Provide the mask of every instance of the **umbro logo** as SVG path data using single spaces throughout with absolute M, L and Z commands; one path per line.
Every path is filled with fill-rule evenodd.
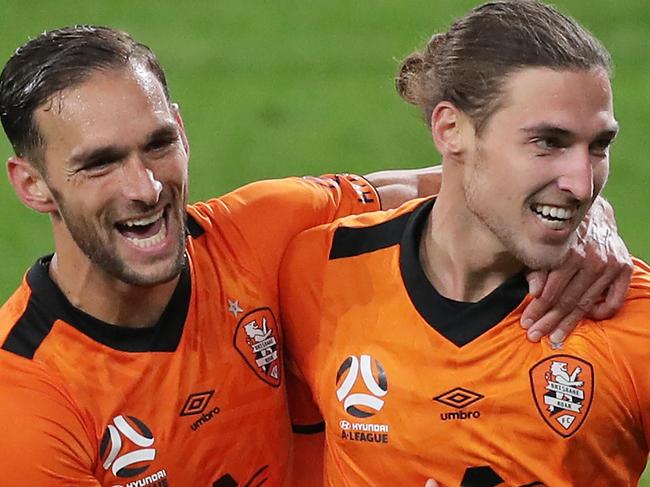
M 436 401 L 441 403 L 458 409 L 462 409 L 484 398 L 484 396 L 482 395 L 461 387 L 457 387 L 453 389 L 433 398 Z
M 457 387 L 433 398 L 433 400 L 460 411 L 450 411 L 439 414 L 443 421 L 454 420 L 476 419 L 480 417 L 480 411 L 464 411 L 464 408 L 479 401 L 485 397 L 483 395 L 461 387 Z
M 182 416 L 201 415 L 191 426 L 191 430 L 196 431 L 203 425 L 214 418 L 218 414 L 220 413 L 220 409 L 218 406 L 209 409 L 205 412 L 211 399 L 214 394 L 214 390 L 190 394 L 187 399 L 179 415 Z
M 214 393 L 214 389 L 206 392 L 194 393 L 189 395 L 179 415 L 184 416 L 199 414 L 203 413 Z

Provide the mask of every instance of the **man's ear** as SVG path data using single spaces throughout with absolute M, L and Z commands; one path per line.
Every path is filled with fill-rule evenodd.
M 185 129 L 184 124 L 182 117 L 180 113 L 180 106 L 176 103 L 172 103 L 171 107 L 176 121 L 178 125 L 180 132 L 181 139 L 186 152 L 189 158 L 190 152 L 190 148 Z
M 36 211 L 43 213 L 50 213 L 58 211 L 58 208 L 50 190 L 41 172 L 32 165 L 27 159 L 16 156 L 11 156 L 7 162 L 7 172 L 9 180 L 20 200 L 28 207 Z
M 434 142 L 443 159 L 450 159 L 461 155 L 463 151 L 462 134 L 463 113 L 450 102 L 442 101 L 434 109 L 431 116 L 431 131 Z

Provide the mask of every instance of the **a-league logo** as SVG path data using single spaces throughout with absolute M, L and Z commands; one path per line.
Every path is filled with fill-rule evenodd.
M 119 416 L 114 417 L 112 423 L 107 426 L 100 445 L 100 456 L 103 460 L 103 467 L 106 471 L 110 468 L 113 474 L 121 478 L 132 477 L 140 474 L 149 468 L 150 462 L 156 458 L 156 449 L 150 448 L 154 442 L 153 434 L 144 422 L 133 416 Z M 133 445 L 126 444 L 125 439 Z M 133 448 L 134 445 L 141 448 Z
M 357 418 L 366 418 L 372 416 L 383 408 L 384 402 L 383 397 L 387 394 L 388 388 L 386 373 L 382 365 L 378 360 L 374 360 L 368 355 L 361 355 L 360 357 L 350 356 L 343 361 L 337 373 L 336 382 L 339 387 L 336 392 L 338 400 L 343 403 L 344 408 L 347 413 Z M 354 388 L 360 374 L 363 384 L 363 393 L 359 387 Z M 374 373 L 372 368 L 373 362 L 376 369 Z

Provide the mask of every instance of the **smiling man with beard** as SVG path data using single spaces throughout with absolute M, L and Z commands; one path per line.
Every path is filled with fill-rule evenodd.
M 378 192 L 363 178 L 347 175 L 256 182 L 217 199 L 186 206 L 189 146 L 178 107 L 171 102 L 163 70 L 151 51 L 122 32 L 103 27 L 81 26 L 48 31 L 18 49 L 0 75 L 0 115 L 16 154 L 7 161 L 10 182 L 25 205 L 50 217 L 56 253 L 39 259 L 0 312 L 0 412 L 3 482 L 11 485 L 86 486 L 109 485 L 281 485 L 285 482 L 291 442 L 284 386 L 282 334 L 279 324 L 277 277 L 280 260 L 290 239 L 301 231 L 346 215 L 380 208 Z M 404 194 L 418 194 L 397 175 L 377 186 L 384 201 L 405 199 Z M 625 257 L 609 266 L 601 288 L 626 286 Z M 571 263 L 569 278 L 577 271 Z M 582 287 L 593 292 L 590 281 Z

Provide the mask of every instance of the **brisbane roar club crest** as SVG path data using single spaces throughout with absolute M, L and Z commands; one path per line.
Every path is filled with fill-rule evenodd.
M 537 408 L 545 421 L 554 431 L 563 437 L 568 438 L 578 430 L 587 417 L 592 401 L 595 382 L 593 368 L 589 363 L 579 358 L 567 355 L 556 355 L 547 358 L 540 362 L 530 369 L 531 388 Z
M 240 319 L 235 331 L 234 342 L 236 349 L 259 378 L 274 387 L 278 387 L 281 382 L 281 370 L 282 362 L 279 332 L 273 313 L 269 308 L 260 308 L 247 314 Z

